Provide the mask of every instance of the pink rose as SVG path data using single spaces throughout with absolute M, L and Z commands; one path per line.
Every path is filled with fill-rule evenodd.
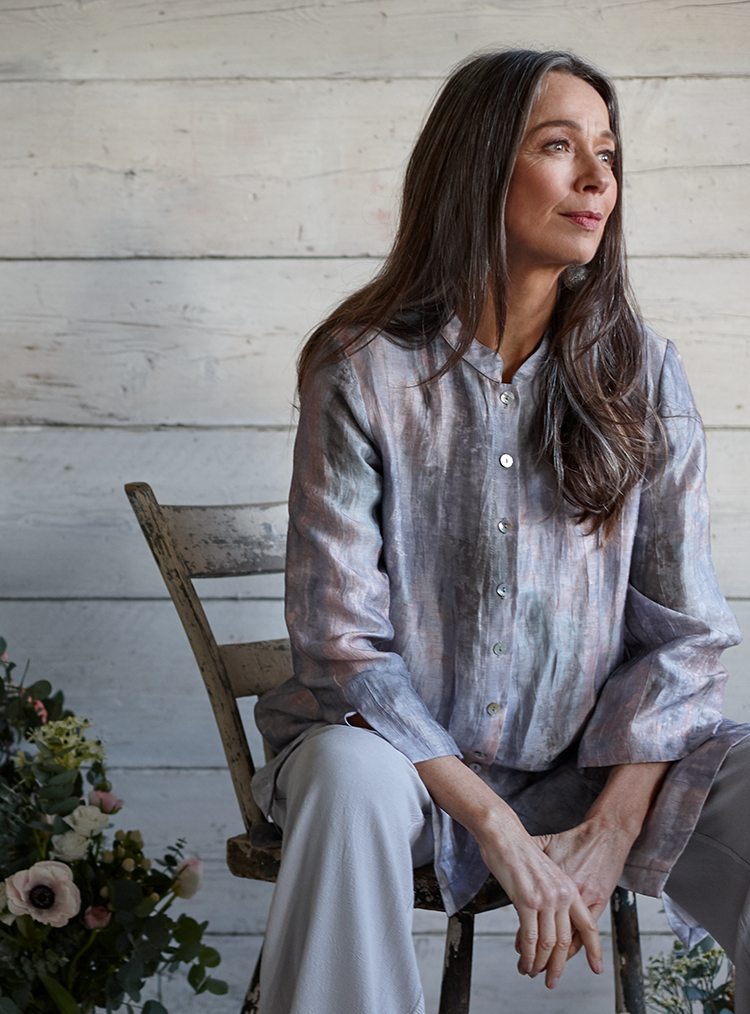
M 84 922 L 89 929 L 96 930 L 104 929 L 110 922 L 112 914 L 106 907 L 102 906 L 93 907 L 89 905 L 84 914 Z
M 72 872 L 69 866 L 57 861 L 45 861 L 34 864 L 30 869 L 17 872 L 5 880 L 8 909 L 12 914 L 17 916 L 28 914 L 36 921 L 56 927 L 62 927 L 79 912 L 81 903 L 80 893 L 73 880 Z
M 33 706 L 35 711 L 40 717 L 43 724 L 47 722 L 48 717 L 48 713 L 43 704 L 40 700 L 33 700 Z
M 178 867 L 177 872 L 178 876 L 174 889 L 175 896 L 185 899 L 192 898 L 200 888 L 202 883 L 204 863 L 195 857 L 191 857 Z
M 113 814 L 119 811 L 124 805 L 124 801 L 118 798 L 112 793 L 92 789 L 89 794 L 88 800 L 90 805 L 99 807 L 104 814 Z

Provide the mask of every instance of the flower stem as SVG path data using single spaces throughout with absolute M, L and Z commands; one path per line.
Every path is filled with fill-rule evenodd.
M 67 977 L 67 989 L 73 996 L 73 983 L 79 959 L 93 943 L 97 934 L 97 930 L 92 930 L 88 939 L 75 955 L 72 960 L 69 967 Z

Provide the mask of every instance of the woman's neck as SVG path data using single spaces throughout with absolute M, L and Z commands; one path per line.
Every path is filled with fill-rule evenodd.
M 479 342 L 494 350 L 499 350 L 503 361 L 503 382 L 510 383 L 515 373 L 537 347 L 546 330 L 553 311 L 557 295 L 557 274 L 552 280 L 549 275 L 526 278 L 519 282 L 509 279 L 505 327 L 500 342 L 497 327 L 494 301 L 490 289 L 486 293 L 483 311 L 475 337 Z

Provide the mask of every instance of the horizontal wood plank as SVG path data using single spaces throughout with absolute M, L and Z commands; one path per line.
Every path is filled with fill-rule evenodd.
M 749 25 L 746 4 L 707 0 L 699 4 L 676 4 L 670 0 L 605 3 L 595 0 L 570 0 L 562 5 L 551 0 L 500 0 L 483 4 L 465 0 L 440 5 L 431 0 L 331 0 L 307 3 L 284 0 L 171 0 L 102 0 L 92 4 L 71 0 L 16 0 L 0 9 L 0 73 L 5 79 L 24 78 L 176 77 L 205 76 L 439 76 L 473 50 L 489 46 L 533 45 L 549 48 L 571 48 L 616 74 L 745 73 Z
M 0 450 L 5 489 L 0 538 L 4 546 L 0 594 L 14 596 L 82 596 L 165 595 L 163 584 L 122 488 L 125 482 L 146 480 L 162 503 L 221 504 L 286 500 L 288 492 L 292 436 L 289 430 L 240 429 L 198 430 L 133 430 L 69 428 L 7 428 L 1 431 Z M 238 595 L 248 582 L 258 582 L 257 588 L 279 587 L 280 578 L 228 578 Z
M 8 83 L 0 87 L 0 122 L 4 139 L 0 161 L 0 253 L 4 257 L 204 256 L 352 256 L 384 254 L 390 244 L 398 199 L 398 181 L 411 146 L 435 88 L 434 81 L 246 81 Z M 750 152 L 745 131 L 738 127 L 750 114 L 750 77 L 707 80 L 626 81 L 622 88 L 628 138 L 627 202 L 631 253 L 647 255 L 746 255 L 750 218 L 746 198 L 750 177 Z
M 372 259 L 250 261 L 0 262 L 0 340 L 5 364 L 0 376 L 0 417 L 5 422 L 134 425 L 289 425 L 293 417 L 294 360 L 302 337 L 333 304 L 368 278 L 380 263 Z M 705 423 L 711 426 L 750 426 L 750 259 L 634 259 L 630 270 L 644 316 L 658 332 L 674 340 L 682 353 Z
M 0 445 L 0 464 L 5 486 L 5 509 L 0 520 L 0 539 L 4 548 L 0 595 L 32 597 L 164 596 L 160 578 L 121 488 L 125 481 L 149 481 L 162 502 L 215 503 L 262 502 L 285 499 L 288 487 L 292 438 L 288 431 L 241 429 L 211 430 L 106 430 L 67 428 L 5 428 Z M 709 431 L 709 489 L 712 495 L 714 559 L 723 593 L 735 597 L 750 597 L 750 473 L 745 465 L 750 458 L 750 430 Z M 271 580 L 266 578 L 232 578 L 239 595 L 242 581 Z
M 224 754 L 202 678 L 172 601 L 89 601 L 0 602 L 0 634 L 7 640 L 9 655 L 21 671 L 29 662 L 28 680 L 49 679 L 55 689 L 63 689 L 69 706 L 78 714 L 97 722 L 97 735 L 104 739 L 109 762 L 112 766 L 218 768 L 226 775 L 229 799 L 233 799 L 231 781 L 225 771 Z M 286 637 L 282 601 L 206 601 L 206 613 L 221 644 Z M 254 698 L 238 702 L 249 733 L 251 753 L 259 767 L 262 762 L 263 750 L 253 722 Z M 237 829 L 227 828 L 227 835 L 243 831 L 237 809 Z

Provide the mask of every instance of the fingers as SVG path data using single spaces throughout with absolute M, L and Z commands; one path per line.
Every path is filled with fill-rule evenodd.
M 571 907 L 570 916 L 574 928 L 578 930 L 582 943 L 585 948 L 589 965 L 596 974 L 601 974 L 603 970 L 602 948 L 596 923 L 593 915 L 578 896 Z
M 533 909 L 518 910 L 520 925 L 516 935 L 515 948 L 519 954 L 518 971 L 533 978 L 545 970 L 545 985 L 553 990 L 562 974 L 567 960 L 585 946 L 589 965 L 594 972 L 600 974 L 603 970 L 602 949 L 595 918 L 577 896 L 568 909 L 537 911 Z
M 536 959 L 537 943 L 539 935 L 538 926 L 538 914 L 535 910 L 521 907 L 517 909 L 520 923 L 516 938 L 516 949 L 520 955 L 518 966 L 520 974 L 532 975 Z

